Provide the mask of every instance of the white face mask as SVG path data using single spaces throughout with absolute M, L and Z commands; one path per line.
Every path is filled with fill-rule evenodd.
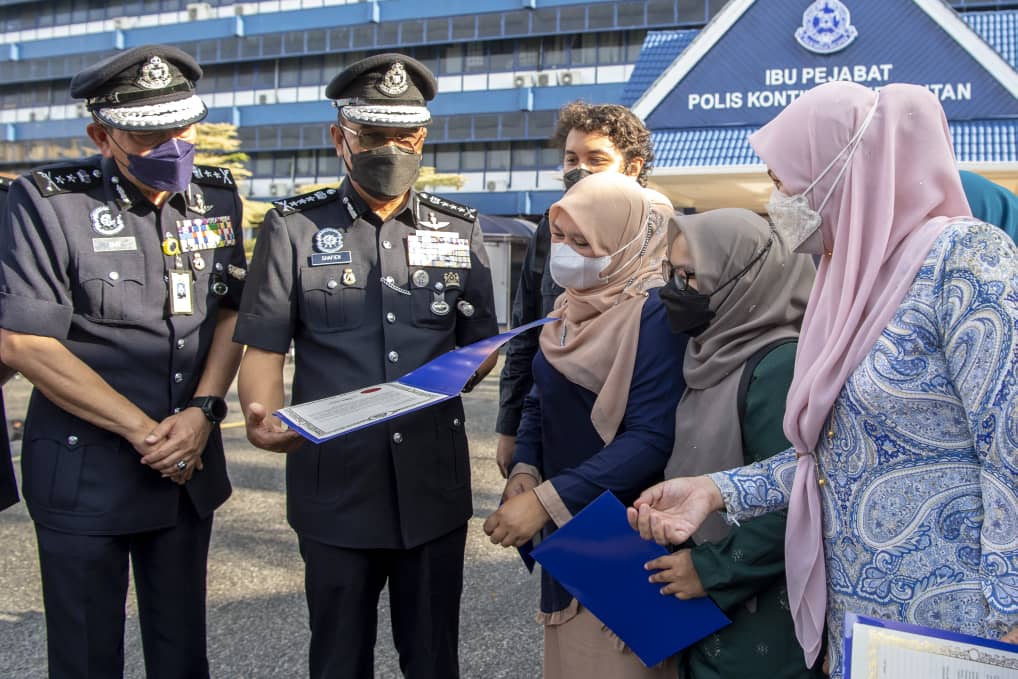
M 622 252 L 639 239 L 645 238 L 644 247 L 624 264 L 620 266 L 619 270 L 623 269 L 636 259 L 643 256 L 646 245 L 653 232 L 647 227 L 610 255 L 599 257 L 587 257 L 579 253 L 565 242 L 552 243 L 549 253 L 550 272 L 553 279 L 560 287 L 581 290 L 606 282 L 619 273 L 618 271 L 607 278 L 601 278 L 600 274 L 610 265 L 613 257 Z
M 865 131 L 874 117 L 879 99 L 879 92 L 877 92 L 874 104 L 859 129 L 846 146 L 842 149 L 822 172 L 800 193 L 792 196 L 787 196 L 775 188 L 767 205 L 767 211 L 775 228 L 782 236 L 794 253 L 822 255 L 824 250 L 821 228 L 821 213 L 846 171 Z M 806 196 L 847 152 L 842 167 L 827 193 L 816 210 L 811 208 Z
M 611 256 L 593 257 L 584 257 L 565 242 L 551 243 L 549 254 L 550 272 L 553 279 L 560 287 L 578 290 L 586 289 L 597 285 L 600 281 L 600 273 L 606 269 L 611 263 Z

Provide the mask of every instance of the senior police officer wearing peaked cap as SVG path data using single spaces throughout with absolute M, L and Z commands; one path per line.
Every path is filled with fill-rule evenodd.
M 218 424 L 227 413 L 223 397 L 238 367 L 241 347 L 231 342 L 246 269 L 242 241 L 240 199 L 228 169 L 194 165 L 194 123 L 206 117 L 206 106 L 193 92 L 202 70 L 188 54 L 169 46 L 151 45 L 125 51 L 84 70 L 71 81 L 72 96 L 85 99 L 93 120 L 85 129 L 100 153 L 77 162 L 37 168 L 11 185 L 7 211 L 0 220 L 0 239 L 7 246 L 0 255 L 0 354 L 5 362 L 35 385 L 26 421 L 22 451 L 23 493 L 37 530 L 46 618 L 50 677 L 120 677 L 123 673 L 123 632 L 129 561 L 133 565 L 147 677 L 208 677 L 205 632 L 205 574 L 213 511 L 231 494 Z
M 234 339 L 248 345 L 241 367 L 239 387 L 250 442 L 264 449 L 287 452 L 287 518 L 298 535 L 305 568 L 311 632 L 310 675 L 316 678 L 371 678 L 379 592 L 388 584 L 391 604 L 393 635 L 405 677 L 447 679 L 458 677 L 458 626 L 466 523 L 472 513 L 468 456 L 462 402 L 456 399 L 316 445 L 304 441 L 269 414 L 284 404 L 283 363 L 292 340 L 296 359 L 292 403 L 305 402 L 396 379 L 445 352 L 497 333 L 491 276 L 475 211 L 453 201 L 413 190 L 430 115 L 425 103 L 435 97 L 436 81 L 426 67 L 402 54 L 382 54 L 353 63 L 325 89 L 340 111 L 330 133 L 348 175 L 340 187 L 277 201 L 261 227 Z

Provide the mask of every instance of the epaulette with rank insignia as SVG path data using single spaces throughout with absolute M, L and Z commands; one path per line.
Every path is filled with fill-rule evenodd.
M 336 188 L 326 188 L 292 197 L 286 198 L 272 202 L 282 217 L 311 208 L 319 206 L 336 199 L 338 192 Z
M 103 175 L 101 170 L 97 166 L 82 164 L 70 164 L 66 165 L 51 166 L 32 170 L 29 174 L 43 196 L 47 197 L 59 194 L 85 191 L 100 183 Z
M 429 209 L 433 208 L 454 216 L 471 221 L 475 220 L 477 215 L 477 209 L 473 208 L 424 192 L 418 192 L 417 195 L 420 200 L 422 205 L 426 205 Z
M 192 173 L 192 181 L 197 184 L 213 186 L 237 190 L 236 184 L 229 169 L 224 167 L 201 165 L 194 165 Z

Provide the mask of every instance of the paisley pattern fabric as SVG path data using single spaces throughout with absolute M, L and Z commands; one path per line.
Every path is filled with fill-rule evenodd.
M 827 430 L 816 450 L 823 502 L 823 525 L 828 577 L 828 630 L 831 676 L 840 679 L 844 615 L 846 611 L 997 639 L 1018 623 L 1018 251 L 1004 233 L 994 227 L 968 220 L 950 225 L 936 241 L 894 317 L 869 354 L 848 379 L 829 416 Z M 709 475 L 721 489 L 731 521 L 751 518 L 786 506 L 797 460 L 790 450 L 753 465 Z

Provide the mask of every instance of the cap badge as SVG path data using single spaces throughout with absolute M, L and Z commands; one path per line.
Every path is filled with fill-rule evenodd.
M 152 90 L 165 88 L 170 85 L 172 79 L 168 65 L 159 56 L 152 56 L 146 64 L 142 66 L 140 75 L 136 82 L 136 85 L 143 88 Z
M 376 88 L 382 93 L 389 97 L 393 97 L 401 95 L 409 89 L 408 75 L 403 64 L 397 61 L 393 63 L 382 79 L 376 84 Z

